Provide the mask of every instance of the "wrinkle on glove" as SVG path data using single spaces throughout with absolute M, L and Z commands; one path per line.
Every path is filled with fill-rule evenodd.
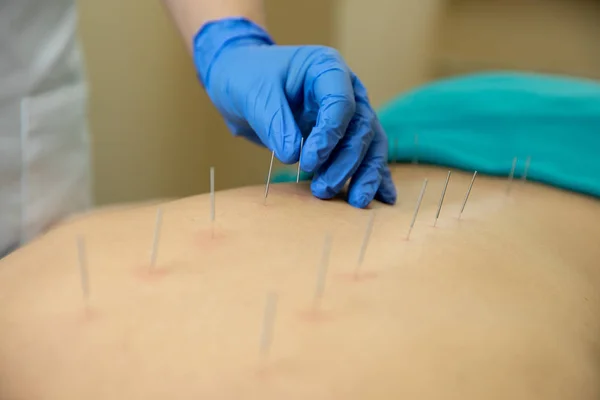
M 527 179 L 594 196 L 600 197 L 600 83 L 590 80 L 525 73 L 487 73 L 467 76 L 436 82 L 400 96 L 383 107 L 379 114 L 380 121 L 390 140 L 388 159 L 409 162 L 416 158 L 421 163 L 440 165 L 493 175 L 508 176 L 514 157 L 519 157 L 514 177 L 522 177 L 527 157 L 531 157 Z M 418 144 L 414 143 L 418 134 Z

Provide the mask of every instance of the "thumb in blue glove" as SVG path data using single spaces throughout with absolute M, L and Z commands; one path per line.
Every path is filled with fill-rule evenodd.
M 199 76 L 213 102 L 225 119 L 227 125 L 234 135 L 240 135 L 275 152 L 278 159 L 285 163 L 295 163 L 301 158 L 302 170 L 314 174 L 311 190 L 316 197 L 328 199 L 339 193 L 350 179 L 348 201 L 352 206 L 364 208 L 375 198 L 390 205 L 396 202 L 396 191 L 386 162 L 387 139 L 370 104 L 364 87 L 335 50 L 321 46 L 277 46 L 264 30 L 250 21 L 242 18 L 231 18 L 207 23 L 194 38 L 194 58 Z M 303 136 L 307 138 L 300 156 L 300 143 Z

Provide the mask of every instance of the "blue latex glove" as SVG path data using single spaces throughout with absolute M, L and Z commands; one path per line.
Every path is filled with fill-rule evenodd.
M 375 198 L 390 205 L 396 202 L 396 192 L 387 163 L 387 138 L 369 102 L 366 90 L 335 50 L 321 46 L 278 46 L 261 27 L 244 18 L 230 18 L 206 23 L 194 38 L 194 59 L 199 77 L 212 101 L 223 116 L 228 127 L 234 135 L 240 135 L 273 151 L 279 160 L 288 164 L 300 161 L 302 170 L 315 174 L 310 188 L 316 197 L 330 199 L 340 192 L 349 179 L 348 201 L 352 206 L 364 208 Z M 299 148 L 303 136 L 305 140 L 302 155 Z

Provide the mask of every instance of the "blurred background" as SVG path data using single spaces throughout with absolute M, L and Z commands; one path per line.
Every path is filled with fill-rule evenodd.
M 97 205 L 187 196 L 208 191 L 209 167 L 216 166 L 216 189 L 264 183 L 270 158 L 267 151 L 230 135 L 196 79 L 190 56 L 158 0 L 116 0 L 80 1 L 80 29 L 90 84 L 90 126 L 92 134 L 95 198 Z M 600 0 L 267 0 L 268 28 L 280 44 L 323 44 L 338 48 L 349 64 L 365 84 L 375 107 L 403 92 L 434 79 L 478 71 L 510 69 L 556 73 L 600 79 Z

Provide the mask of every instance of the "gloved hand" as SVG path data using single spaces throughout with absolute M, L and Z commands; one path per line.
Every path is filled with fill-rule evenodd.
M 369 102 L 366 90 L 335 50 L 321 46 L 278 46 L 261 27 L 243 18 L 228 18 L 207 23 L 194 38 L 194 59 L 199 77 L 212 101 L 223 116 L 228 127 L 234 135 L 241 135 L 256 143 L 265 145 L 283 162 L 289 164 L 300 161 L 301 169 L 315 175 L 311 184 L 312 193 L 318 198 L 329 199 L 341 191 L 350 178 L 348 202 L 355 207 L 364 208 L 375 198 L 390 205 L 396 202 L 396 192 L 386 160 L 387 154 L 387 138 Z M 306 139 L 300 156 L 300 145 L 302 136 Z

